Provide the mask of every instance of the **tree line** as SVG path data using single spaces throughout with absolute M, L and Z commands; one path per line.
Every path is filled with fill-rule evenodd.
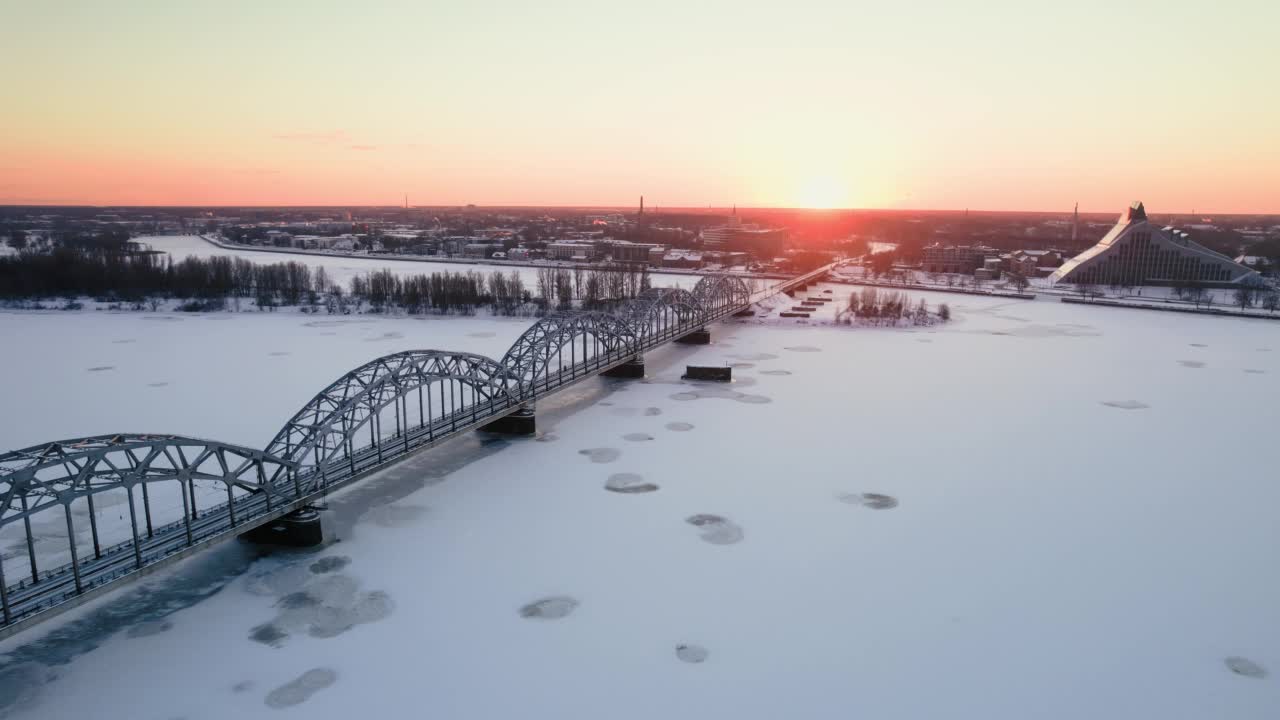
M 96 300 L 157 309 L 159 299 L 178 299 L 183 310 L 221 310 L 229 299 L 238 310 L 241 299 L 250 298 L 263 310 L 283 306 L 302 306 L 308 312 L 348 313 L 369 307 L 375 313 L 397 308 L 410 313 L 471 313 L 480 307 L 491 307 L 495 313 L 512 315 L 573 307 L 575 300 L 583 307 L 596 308 L 637 295 L 650 287 L 648 268 L 636 265 L 617 265 L 588 269 L 543 268 L 538 271 L 535 288 L 527 288 L 519 272 L 436 272 L 403 276 L 384 269 L 355 276 L 345 285 L 331 279 L 323 267 L 314 268 L 295 261 L 261 264 L 233 256 L 189 257 L 176 262 L 168 254 L 145 252 L 110 252 L 90 247 L 58 247 L 47 253 L 26 253 L 0 258 L 0 300 L 29 300 L 90 297 Z
M 860 292 L 851 293 L 845 308 L 837 311 L 836 323 L 848 325 L 896 326 L 906 324 L 918 326 L 926 326 L 949 321 L 952 312 L 946 303 L 939 304 L 936 311 L 930 311 L 928 304 L 923 298 L 913 304 L 911 296 L 899 291 L 881 291 L 875 287 L 863 287 Z

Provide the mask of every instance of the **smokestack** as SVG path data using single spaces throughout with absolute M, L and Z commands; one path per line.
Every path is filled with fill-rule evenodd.
M 639 212 L 639 216 L 643 216 L 644 212 L 644 197 L 642 194 L 640 197 Z

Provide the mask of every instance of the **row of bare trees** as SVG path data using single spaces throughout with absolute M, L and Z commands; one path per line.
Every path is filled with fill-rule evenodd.
M 633 298 L 651 287 L 651 280 L 647 266 L 640 264 L 608 264 L 590 268 L 576 267 L 572 269 L 544 267 L 537 271 L 537 296 L 543 307 L 565 309 L 571 307 L 576 299 L 582 308 L 595 309 L 618 301 Z
M 851 293 L 846 307 L 838 311 L 836 319 L 838 324 L 852 325 L 893 326 L 903 325 L 926 326 L 949 321 L 952 313 L 947 303 L 940 303 L 936 311 L 931 311 L 926 301 L 922 298 L 915 304 L 907 293 L 896 291 L 881 291 L 875 287 L 863 287 L 860 292 Z

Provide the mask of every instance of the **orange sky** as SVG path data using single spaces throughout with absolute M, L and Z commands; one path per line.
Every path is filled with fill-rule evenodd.
M 630 205 L 643 193 L 652 205 L 728 205 L 1020 209 L 1109 211 L 1140 198 L 1155 212 L 1280 212 L 1280 43 L 1274 42 L 1280 3 L 1240 0 L 1215 3 L 1082 0 L 1071 5 L 990 0 L 979 5 L 923 1 L 908 6 L 803 0 L 757 8 L 716 0 L 696 4 L 655 1 L 621 13 L 582 0 L 438 8 L 415 2 L 146 3 L 138 1 L 21 3 L 3 0 L 0 52 L 9 92 L 0 123 L 0 204 L 399 204 L 406 192 L 415 204 Z

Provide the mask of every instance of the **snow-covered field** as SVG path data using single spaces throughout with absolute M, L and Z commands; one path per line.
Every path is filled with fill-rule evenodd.
M 330 498 L 325 547 L 263 556 L 249 545 L 229 544 L 3 643 L 0 713 L 23 718 L 433 717 L 450 718 L 1273 718 L 1280 709 L 1280 530 L 1272 445 L 1280 380 L 1280 337 L 1269 322 L 910 292 L 952 306 L 952 323 L 919 329 L 841 328 L 764 317 L 712 327 L 715 344 L 651 352 L 646 381 L 595 380 L 539 408 L 540 437 L 514 440 L 466 438 L 422 454 Z M 436 347 L 500 354 L 528 320 L 360 318 L 340 326 L 292 313 L 186 316 L 179 322 L 132 314 L 18 313 L 0 315 L 0 332 L 26 349 L 4 355 L 2 447 L 112 430 L 179 432 L 260 446 L 321 385 L 372 356 L 409 348 Z M 735 364 L 730 386 L 680 381 L 685 364 Z M 821 286 L 840 302 L 849 286 Z
M 538 267 L 401 260 L 393 260 L 380 257 L 361 257 L 331 256 L 303 253 L 293 254 L 236 249 L 232 250 L 221 248 L 193 235 L 181 236 L 156 236 L 142 237 L 137 240 L 157 250 L 167 252 L 177 260 L 190 256 L 205 258 L 216 256 L 237 256 L 263 265 L 291 261 L 305 264 L 313 268 L 323 267 L 331 280 L 347 285 L 351 277 L 385 269 L 402 276 L 438 272 L 459 272 L 476 271 L 487 275 L 495 271 L 504 273 L 517 272 L 529 291 L 536 291 Z M 701 277 L 696 275 L 668 273 L 654 273 L 654 286 L 692 288 Z

